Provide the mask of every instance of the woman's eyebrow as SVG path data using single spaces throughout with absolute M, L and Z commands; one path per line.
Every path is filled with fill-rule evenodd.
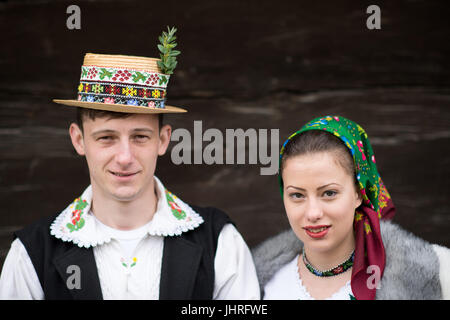
M 304 189 L 299 187 L 295 187 L 295 186 L 290 185 L 286 187 L 286 189 L 291 188 L 298 189 L 296 190 L 307 191 Z
M 340 184 L 333 182 L 322 186 L 316 189 L 318 190 L 328 187 L 332 185 L 336 185 L 341 186 Z
M 318 187 L 317 190 L 321 190 L 322 189 L 330 186 L 334 184 L 340 186 L 341 186 L 340 184 L 332 182 L 333 183 L 331 183 Z M 298 187 L 290 185 L 286 187 L 286 189 L 290 188 L 290 187 L 298 190 L 305 191 L 306 191 L 305 189 Z

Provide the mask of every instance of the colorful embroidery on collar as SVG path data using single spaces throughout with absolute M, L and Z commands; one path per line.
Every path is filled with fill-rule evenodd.
M 89 212 L 92 199 L 92 188 L 90 185 L 80 197 L 76 199 L 62 212 L 56 218 L 53 222 L 50 228 L 51 235 L 66 242 L 72 242 L 80 247 L 88 247 L 105 244 L 111 241 L 111 236 L 99 230 L 95 221 L 95 217 Z M 154 177 L 158 194 L 158 208 L 147 231 L 149 235 L 158 236 L 175 236 L 196 228 L 204 222 L 202 217 L 197 213 L 187 204 L 166 189 L 158 178 Z
M 66 225 L 70 232 L 77 231 L 83 227 L 85 223 L 85 220 L 81 217 L 84 213 L 83 209 L 84 210 L 88 205 L 87 201 L 80 198 L 76 198 L 70 208 L 75 208 L 72 212 L 71 223 L 67 223 Z
M 186 214 L 181 208 L 173 199 L 177 197 L 174 195 L 166 189 L 165 190 L 166 198 L 173 215 L 179 220 L 182 220 L 186 218 Z

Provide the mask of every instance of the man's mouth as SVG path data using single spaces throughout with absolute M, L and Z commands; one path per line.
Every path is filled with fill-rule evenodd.
M 135 175 L 138 172 L 115 172 L 111 171 L 109 172 L 118 177 L 127 177 Z

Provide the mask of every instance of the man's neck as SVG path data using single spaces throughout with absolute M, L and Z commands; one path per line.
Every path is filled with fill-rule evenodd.
M 153 216 L 157 209 L 159 195 L 156 186 L 156 181 L 153 180 L 152 184 L 148 191 L 139 195 L 134 199 L 130 201 L 122 201 L 106 196 L 100 188 L 97 188 L 93 182 L 92 187 L 92 198 L 91 211 L 99 221 L 110 227 L 120 230 L 132 230 L 140 227 L 152 220 Z

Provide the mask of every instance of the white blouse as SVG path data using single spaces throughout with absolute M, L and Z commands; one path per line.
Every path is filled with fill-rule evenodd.
M 51 234 L 61 240 L 75 243 L 81 247 L 93 247 L 103 298 L 107 300 L 118 299 L 158 299 L 164 241 L 165 236 L 177 235 L 197 227 L 204 221 L 194 210 L 170 192 L 166 195 L 166 190 L 160 181 L 155 177 L 157 183 L 158 205 L 152 220 L 145 225 L 136 229 L 126 231 L 114 229 L 101 223 L 90 210 L 90 202 L 92 198 L 92 192 L 90 187 L 57 217 L 51 227 Z M 227 223 L 219 234 L 214 264 L 215 272 L 215 280 L 213 299 L 260 299 L 259 286 L 251 253 L 242 237 L 233 225 Z M 44 293 L 30 258 L 22 242 L 17 238 L 13 242 L 6 258 L 0 278 L 0 299 L 44 299 Z M 78 203 L 85 200 L 86 205 L 82 210 L 77 212 L 78 221 L 71 222 L 74 216 L 73 212 L 79 208 Z M 75 225 L 78 229 L 72 232 Z M 79 224 L 82 217 L 83 223 Z
M 292 261 L 285 265 L 279 270 L 275 274 L 265 286 L 263 300 L 315 300 L 310 294 L 302 283 L 302 281 L 299 275 L 297 262 L 300 255 L 297 255 Z M 350 281 L 349 281 L 336 292 L 325 300 L 350 300 L 354 298 L 351 287 Z

